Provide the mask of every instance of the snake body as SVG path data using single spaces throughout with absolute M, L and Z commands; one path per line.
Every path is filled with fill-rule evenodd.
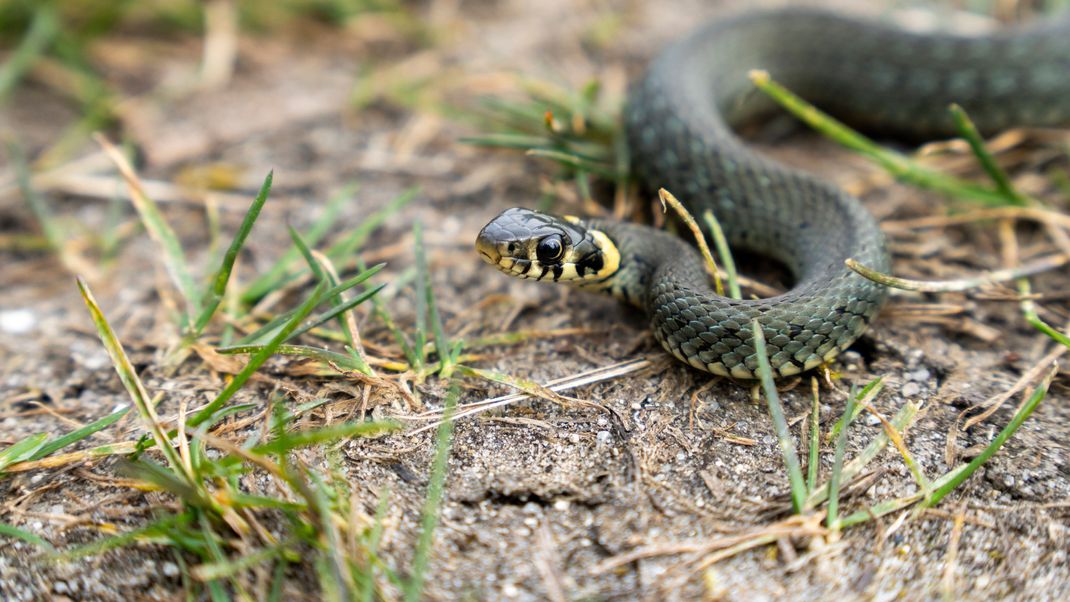
M 915 33 L 878 23 L 808 8 L 746 14 L 706 25 L 665 50 L 631 92 L 624 118 L 634 168 L 644 182 L 674 192 L 695 215 L 711 209 L 723 226 L 731 245 L 777 259 L 791 270 L 796 284 L 784 294 L 761 300 L 734 300 L 714 294 L 699 256 L 685 241 L 648 227 L 609 221 L 558 218 L 518 208 L 505 212 L 485 227 L 476 244 L 485 259 L 511 275 L 568 282 L 581 287 L 604 289 L 645 309 L 657 338 L 673 355 L 701 370 L 744 379 L 755 378 L 757 362 L 751 321 L 758 320 L 766 340 L 770 363 L 778 376 L 794 375 L 832 359 L 861 335 L 887 297 L 884 288 L 854 273 L 843 264 L 848 257 L 883 272 L 890 264 L 878 223 L 856 198 L 813 176 L 774 162 L 745 147 L 732 129 L 773 109 L 769 100 L 754 93 L 747 72 L 762 68 L 795 92 L 850 123 L 915 139 L 953 135 L 955 129 L 946 107 L 954 101 L 963 106 L 983 133 L 1020 125 L 1050 126 L 1070 122 L 1070 20 L 1064 18 L 984 36 Z

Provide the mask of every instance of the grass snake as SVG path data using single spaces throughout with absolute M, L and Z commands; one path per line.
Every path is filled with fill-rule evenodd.
M 832 359 L 862 334 L 885 300 L 886 290 L 845 267 L 847 257 L 883 272 L 889 269 L 889 257 L 877 222 L 856 198 L 809 174 L 784 166 L 745 147 L 732 129 L 769 112 L 774 107 L 754 91 L 747 76 L 750 69 L 764 69 L 790 89 L 853 125 L 915 139 L 955 135 L 948 104 L 960 103 L 984 133 L 1020 125 L 1050 126 L 1070 122 L 1070 21 L 1064 17 L 981 36 L 912 32 L 884 24 L 803 7 L 752 13 L 710 23 L 668 47 L 629 94 L 624 120 L 634 170 L 645 183 L 674 192 L 695 215 L 711 208 L 723 226 L 731 244 L 781 261 L 796 279 L 791 290 L 772 298 L 737 300 L 715 295 L 696 249 L 672 234 L 636 224 L 553 216 L 519 208 L 508 210 L 483 227 L 475 247 L 485 260 L 510 275 L 606 291 L 643 309 L 650 317 L 656 338 L 670 353 L 698 369 L 742 379 L 754 379 L 757 363 L 751 324 L 756 318 L 766 337 L 770 364 L 777 376 L 795 375 Z

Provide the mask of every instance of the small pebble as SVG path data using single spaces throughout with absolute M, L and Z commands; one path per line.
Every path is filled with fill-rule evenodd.
M 930 371 L 926 368 L 921 368 L 911 372 L 906 375 L 907 379 L 917 382 L 927 382 L 931 377 Z
M 6 333 L 15 335 L 28 333 L 36 327 L 37 321 L 36 317 L 31 310 L 22 308 L 18 309 L 0 311 L 0 329 Z
M 921 390 L 921 386 L 916 382 L 909 382 L 904 385 L 901 390 L 901 394 L 905 397 L 909 398 L 917 396 Z
M 173 578 L 179 576 L 180 570 L 177 564 L 173 562 L 165 562 L 162 567 L 163 574 L 167 577 Z
M 598 443 L 604 445 L 608 445 L 611 441 L 612 437 L 610 432 L 606 430 L 597 432 L 596 439 Z
M 865 419 L 865 423 L 869 426 L 876 426 L 880 424 L 880 419 L 876 415 L 872 414 L 867 414 Z

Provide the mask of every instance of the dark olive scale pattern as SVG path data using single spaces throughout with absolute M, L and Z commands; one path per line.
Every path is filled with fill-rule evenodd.
M 711 23 L 666 50 L 632 91 L 624 116 L 634 167 L 644 182 L 673 192 L 697 215 L 712 208 L 732 244 L 779 259 L 793 272 L 797 284 L 789 291 L 774 298 L 738 301 L 715 295 L 696 252 L 678 238 L 640 226 L 595 220 L 585 225 L 605 231 L 621 252 L 621 268 L 608 284 L 612 291 L 648 310 L 657 339 L 674 355 L 700 369 L 752 379 L 758 366 L 750 323 L 756 318 L 763 329 L 773 369 L 781 376 L 792 375 L 828 360 L 859 337 L 885 301 L 886 290 L 849 270 L 843 263 L 849 257 L 877 270 L 888 271 L 889 260 L 877 222 L 856 198 L 813 176 L 776 163 L 744 147 L 731 128 L 769 112 L 774 106 L 748 81 L 749 70 L 764 69 L 782 84 L 840 118 L 860 127 L 915 139 L 951 136 L 955 132 L 947 108 L 954 101 L 963 106 L 984 133 L 1021 125 L 1050 126 L 1070 123 L 1070 21 L 1065 17 L 982 37 L 911 33 L 887 24 L 859 20 L 811 9 L 789 9 L 751 14 Z

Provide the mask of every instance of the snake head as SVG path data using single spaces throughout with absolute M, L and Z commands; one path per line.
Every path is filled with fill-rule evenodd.
M 599 230 L 586 227 L 578 218 L 554 216 L 522 208 L 513 208 L 505 211 L 486 225 L 476 239 L 476 249 L 483 259 L 505 273 L 520 278 L 540 280 L 549 277 L 555 282 L 578 284 L 601 282 L 614 273 L 619 265 L 619 253 L 607 236 Z

